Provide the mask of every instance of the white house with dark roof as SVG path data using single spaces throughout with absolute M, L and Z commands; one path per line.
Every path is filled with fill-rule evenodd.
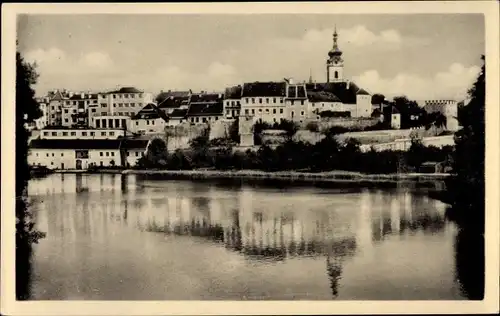
M 261 82 L 245 83 L 243 86 L 241 98 L 241 111 L 239 115 L 252 118 L 253 122 L 266 122 L 271 124 L 287 118 L 285 101 L 286 95 L 287 83 L 283 81 L 284 82 Z
M 180 124 L 182 124 L 188 121 L 187 117 L 187 113 L 188 109 L 175 109 L 168 115 L 168 119 L 167 126 L 176 126 Z
M 288 79 L 290 80 L 286 80 L 287 85 L 286 86 L 285 109 L 285 117 L 286 119 L 298 122 L 302 122 L 311 116 L 308 113 L 309 106 L 308 97 L 306 92 L 306 88 L 305 83 L 294 83 L 292 79 Z M 274 123 L 280 121 L 273 118 Z
M 179 109 L 187 109 L 189 105 L 189 100 L 192 93 L 192 90 L 186 91 L 169 91 L 167 92 L 161 92 L 155 99 L 157 103 L 158 108 L 165 112 L 167 114 L 171 114 L 174 110 Z
M 224 97 L 222 93 L 201 93 L 197 94 L 191 94 L 189 101 L 189 106 L 186 115 L 188 121 L 193 124 L 208 123 L 212 122 L 217 121 L 223 118 L 223 99 Z

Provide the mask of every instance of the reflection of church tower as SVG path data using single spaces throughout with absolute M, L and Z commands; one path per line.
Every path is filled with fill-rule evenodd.
M 329 58 L 328 58 L 326 63 L 327 69 L 327 82 L 339 82 L 343 81 L 343 75 L 344 67 L 342 55 L 342 51 L 339 49 L 337 41 L 338 37 L 337 31 L 335 26 L 335 30 L 333 34 L 333 47 L 328 53 Z
M 329 257 L 331 256 L 329 254 L 327 257 L 327 271 L 328 277 L 330 281 L 330 285 L 332 292 L 333 298 L 336 298 L 338 295 L 338 291 L 339 281 L 341 277 L 342 271 L 342 265 L 341 258 L 338 256 Z

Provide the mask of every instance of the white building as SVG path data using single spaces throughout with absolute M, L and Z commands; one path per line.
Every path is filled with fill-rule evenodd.
M 69 92 L 69 97 L 61 102 L 63 103 L 62 110 L 62 114 L 61 125 L 67 127 L 80 126 L 84 126 L 89 124 L 88 117 L 89 119 L 89 107 L 93 107 L 97 106 L 98 99 L 97 94 L 93 94 L 89 92 L 73 93 Z
M 151 93 L 145 92 L 132 87 L 124 87 L 119 90 L 98 94 L 98 104 L 93 106 L 89 112 L 89 122 L 93 116 L 133 116 L 143 108 L 147 104 L 153 102 L 153 97 Z
M 272 124 L 275 122 L 279 122 L 287 118 L 285 101 L 287 84 L 286 82 L 255 82 L 251 83 L 245 83 L 243 86 L 241 100 L 241 110 L 240 115 L 252 118 L 253 122 L 266 122 Z
M 168 116 L 153 103 L 150 103 L 145 106 L 135 115 L 131 119 L 131 123 L 130 130 L 135 133 L 144 134 L 152 134 L 163 133 L 168 121 Z
M 96 116 L 92 117 L 89 123 L 90 127 L 98 129 L 119 129 L 129 131 L 131 131 L 131 117 L 127 116 L 113 116 L 108 115 L 104 116 Z
M 84 170 L 92 166 L 110 167 L 129 166 L 135 165 L 138 159 L 143 156 L 147 148 L 148 140 L 97 139 L 35 139 L 30 142 L 30 149 L 28 155 L 28 163 L 33 166 L 44 166 L 50 169 L 69 169 Z
M 224 94 L 224 108 L 223 112 L 226 119 L 232 119 L 236 118 L 240 116 L 241 106 L 242 86 L 240 85 L 227 88 Z
M 309 112 L 309 104 L 306 89 L 305 83 L 295 84 L 292 79 L 287 81 L 286 89 L 285 106 L 285 118 L 289 120 L 298 122 L 302 122 L 312 115 Z M 273 118 L 274 122 L 279 122 L 274 118 Z
M 206 123 L 217 121 L 223 117 L 223 94 L 217 93 L 203 93 L 199 94 L 195 94 L 191 95 L 188 109 L 186 114 L 188 121 L 193 124 Z

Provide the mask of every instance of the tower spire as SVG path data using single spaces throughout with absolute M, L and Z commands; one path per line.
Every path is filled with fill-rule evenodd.
M 312 74 L 312 70 L 310 67 L 310 70 L 309 83 L 313 83 Z

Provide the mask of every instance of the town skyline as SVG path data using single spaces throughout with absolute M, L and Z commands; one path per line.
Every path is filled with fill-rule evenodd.
M 413 99 L 462 99 L 480 70 L 480 55 L 484 54 L 484 21 L 482 15 L 448 15 L 254 15 L 250 16 L 232 15 L 182 15 L 85 15 L 57 16 L 43 15 L 19 16 L 18 21 L 19 50 L 29 62 L 36 62 L 40 75 L 36 90 L 39 96 L 50 90 L 63 88 L 76 91 L 107 91 L 124 86 L 133 86 L 156 94 L 162 90 L 224 91 L 224 87 L 255 81 L 277 81 L 290 77 L 298 81 L 308 80 L 311 74 L 314 81 L 326 82 L 326 55 L 332 44 L 332 35 L 335 25 L 339 35 L 339 45 L 345 61 L 345 78 L 374 93 L 381 93 L 389 97 L 405 95 Z

